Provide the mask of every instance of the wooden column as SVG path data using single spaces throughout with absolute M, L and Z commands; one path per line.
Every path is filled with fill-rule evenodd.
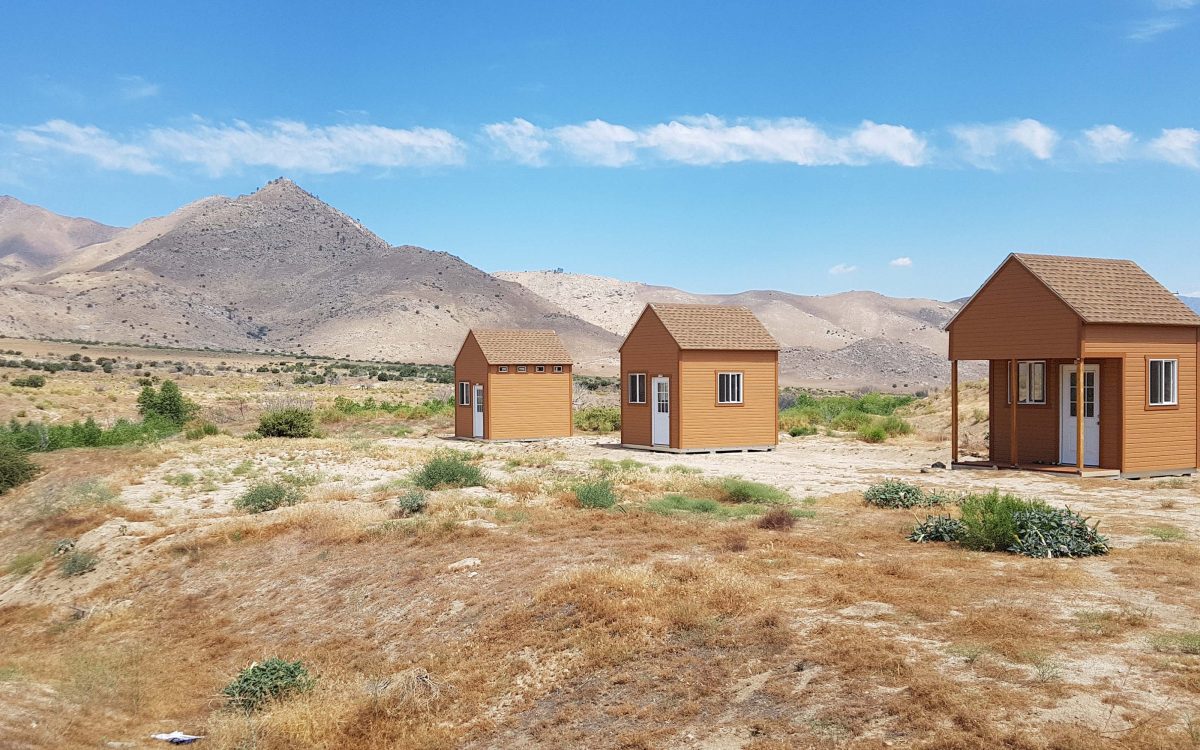
M 1076 362 L 1076 411 L 1077 433 L 1076 437 L 1077 445 L 1077 469 L 1082 476 L 1085 466 L 1085 431 L 1084 427 L 1085 403 L 1085 391 L 1084 380 L 1085 362 L 1081 346 L 1080 355 Z
M 950 377 L 951 399 L 951 466 L 959 461 L 959 404 L 958 381 L 958 360 L 952 360 Z
M 1016 359 L 1010 359 L 1008 373 L 1008 385 L 1010 416 L 1010 453 L 1011 465 L 1015 467 L 1019 466 L 1018 441 L 1018 425 L 1017 416 L 1018 386 L 1017 379 L 1018 365 Z

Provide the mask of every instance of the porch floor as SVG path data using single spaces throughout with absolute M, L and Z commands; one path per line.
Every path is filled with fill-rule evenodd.
M 1120 469 L 1097 467 L 1085 467 L 1081 472 L 1076 466 L 1041 464 L 1021 464 L 1015 467 L 1007 464 L 981 460 L 979 461 L 960 461 L 952 464 L 952 469 L 972 469 L 1015 470 L 1049 473 L 1071 476 L 1081 476 L 1085 478 L 1114 478 L 1122 476 Z

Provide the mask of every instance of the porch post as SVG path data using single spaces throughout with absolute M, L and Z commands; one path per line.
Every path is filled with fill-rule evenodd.
M 1081 346 L 1080 355 L 1076 362 L 1076 419 L 1077 433 L 1076 437 L 1077 445 L 1077 469 L 1080 475 L 1083 475 L 1085 464 L 1085 447 L 1084 408 L 1085 400 L 1084 375 L 1085 367 L 1082 347 Z
M 1018 367 L 1016 359 L 1009 359 L 1008 384 L 1010 416 L 1010 453 L 1011 463 L 1014 468 L 1019 466 L 1018 441 L 1018 427 L 1017 414 L 1018 388 L 1017 377 Z
M 951 360 L 950 386 L 951 390 L 951 466 L 958 462 L 959 458 L 959 404 L 958 381 L 958 360 Z

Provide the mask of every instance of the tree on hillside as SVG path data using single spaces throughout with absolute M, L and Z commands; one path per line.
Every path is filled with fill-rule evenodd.
M 182 427 L 198 410 L 198 405 L 183 395 L 179 387 L 174 381 L 165 380 L 158 391 L 152 386 L 144 386 L 137 400 L 139 412 L 144 419 L 160 418 Z

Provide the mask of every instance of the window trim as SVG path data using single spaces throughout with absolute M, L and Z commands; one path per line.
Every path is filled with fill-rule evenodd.
M 633 405 L 643 406 L 648 404 L 648 374 L 645 372 L 631 372 L 627 374 L 626 383 L 626 403 Z M 634 389 L 633 382 L 634 378 L 640 378 L 640 389 Z M 634 400 L 635 390 L 640 394 L 640 400 Z
M 744 406 L 745 402 L 744 395 L 744 371 L 717 371 L 715 380 L 716 386 L 716 402 L 717 406 Z M 721 398 L 721 380 L 722 376 L 736 376 L 737 389 L 737 400 L 729 400 L 723 401 Z
M 458 406 L 472 406 L 472 390 L 470 380 L 462 380 L 464 381 L 459 381 Z
M 528 369 L 526 365 L 519 365 L 517 366 L 516 367 L 516 372 L 519 373 L 526 373 Z
M 1179 397 L 1179 357 L 1153 356 L 1146 356 L 1146 387 L 1145 408 L 1152 411 L 1167 410 L 1176 410 L 1180 408 Z M 1172 400 L 1155 403 L 1151 400 L 1152 388 L 1152 373 L 1153 363 L 1165 363 L 1172 362 Z
M 536 374 L 537 373 L 544 373 L 545 371 L 545 366 L 543 365 L 536 365 L 534 369 Z
M 1047 360 L 1018 360 L 1016 374 L 1016 390 L 1019 396 L 1022 365 L 1025 366 L 1029 380 L 1029 386 L 1032 386 L 1032 370 L 1031 365 L 1040 364 L 1042 369 L 1042 387 L 1041 400 L 1022 400 L 1018 398 L 1017 405 L 1022 406 L 1047 406 L 1049 402 L 1048 395 L 1050 390 L 1049 385 L 1049 369 Z M 1007 383 L 1007 404 L 1011 405 L 1013 401 L 1013 383 Z M 1006 380 L 1008 375 L 1009 369 L 1006 362 L 1005 366 Z
M 498 372 L 501 373 L 508 373 L 509 371 L 509 366 L 505 365 L 499 365 L 498 368 Z
M 554 365 L 553 368 L 553 372 L 557 374 L 558 373 L 563 373 L 564 371 L 564 366 L 562 365 Z

